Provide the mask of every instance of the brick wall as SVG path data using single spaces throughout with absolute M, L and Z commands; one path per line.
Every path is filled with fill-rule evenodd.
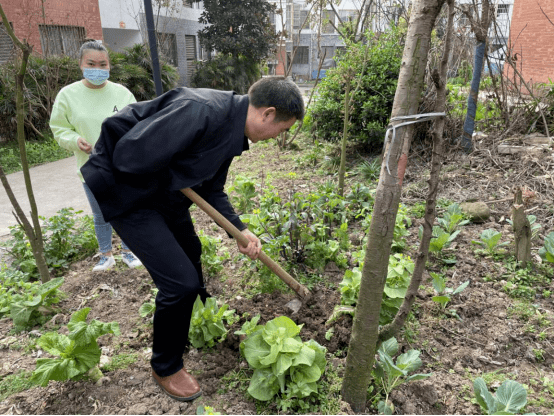
M 510 31 L 510 37 L 508 46 L 511 50 L 511 55 L 516 57 L 517 68 L 522 74 L 525 80 L 531 85 L 542 82 L 548 82 L 549 78 L 554 80 L 554 26 L 550 23 L 545 14 L 554 22 L 554 0 L 515 0 Z M 513 69 L 506 63 L 505 68 L 506 74 L 513 80 Z
M 12 23 L 16 36 L 21 40 L 26 39 L 33 47 L 33 52 L 42 53 L 39 29 L 39 25 L 80 26 L 85 28 L 85 34 L 86 38 L 101 40 L 103 39 L 98 0 L 43 0 L 2 0 L 2 7 L 8 19 Z M 44 16 L 42 9 L 44 3 Z

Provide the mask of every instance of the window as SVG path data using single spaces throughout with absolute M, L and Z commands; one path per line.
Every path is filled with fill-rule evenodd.
M 300 46 L 296 48 L 296 52 L 294 56 L 293 63 L 294 64 L 308 64 L 309 60 L 309 50 L 308 46 Z
M 78 58 L 79 50 L 85 39 L 85 28 L 77 26 L 42 25 L 39 25 L 41 44 L 43 55 L 47 56 L 58 55 L 65 55 Z
M 335 15 L 333 11 L 325 10 L 327 11 L 323 11 L 321 19 L 322 26 L 321 31 L 322 34 L 333 34 L 334 32 L 334 28 L 332 24 L 330 22 L 334 23 L 334 21 Z
M 307 17 L 308 15 L 308 11 L 306 10 L 300 10 L 300 8 L 295 8 L 294 11 L 294 15 L 293 30 L 297 31 L 301 29 L 308 29 L 309 27 L 308 22 L 306 22 Z
M 321 49 L 319 56 L 319 59 L 322 59 L 324 57 L 325 60 L 333 58 L 335 51 L 335 47 L 333 46 L 322 46 Z
M 473 17 L 473 8 L 468 4 L 460 4 L 461 12 L 459 19 L 459 23 L 458 21 L 460 27 L 466 27 L 470 25 L 470 20 L 469 22 L 468 14 Z
M 13 57 L 14 49 L 14 45 L 12 40 L 5 29 L 3 24 L 0 22 L 0 64 L 5 63 Z M 14 27 L 10 22 L 10 26 Z
M 188 83 L 190 82 L 193 76 L 196 71 L 197 51 L 196 42 L 196 35 L 185 35 L 186 62 L 187 66 L 187 71 L 186 69 Z
M 509 4 L 498 4 L 497 9 L 497 17 L 506 17 L 502 15 L 507 15 L 509 12 Z
M 171 33 L 158 33 L 158 42 L 161 53 L 167 62 L 172 65 L 176 67 L 178 66 L 177 46 L 176 41 L 176 35 Z
M 358 16 L 358 12 L 354 10 L 340 10 L 339 13 L 340 18 L 343 23 L 350 22 L 355 22 Z

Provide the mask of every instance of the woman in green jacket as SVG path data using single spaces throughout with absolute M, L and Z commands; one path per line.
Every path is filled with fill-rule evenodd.
M 119 84 L 108 81 L 110 67 L 108 51 L 101 43 L 94 41 L 88 41 L 81 46 L 80 51 L 79 62 L 84 78 L 61 89 L 56 98 L 50 120 L 50 126 L 56 140 L 61 147 L 74 152 L 77 160 L 77 172 L 82 182 L 93 213 L 95 230 L 99 246 L 100 259 L 92 271 L 104 271 L 110 269 L 115 263 L 112 251 L 112 226 L 104 220 L 102 213 L 92 193 L 86 184 L 80 172 L 80 168 L 85 164 L 100 134 L 102 122 L 129 104 L 137 101 L 127 88 Z M 122 241 L 122 261 L 132 268 L 137 267 L 142 264 Z

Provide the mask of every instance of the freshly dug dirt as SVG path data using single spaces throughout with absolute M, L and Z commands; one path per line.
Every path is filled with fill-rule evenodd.
M 554 346 L 554 301 L 547 291 L 554 292 L 551 275 L 525 307 L 504 291 L 508 269 L 502 258 L 485 257 L 476 253 L 472 240 L 478 240 L 481 230 L 493 228 L 503 232 L 503 242 L 512 239 L 508 222 L 513 185 L 522 185 L 535 192 L 527 207 L 543 227 L 533 247 L 542 247 L 542 237 L 553 230 L 552 205 L 553 185 L 538 166 L 553 166 L 552 155 L 532 163 L 515 154 L 502 158 L 479 149 L 470 156 L 451 156 L 444 169 L 440 197 L 457 203 L 474 197 L 487 203 L 493 212 L 488 223 L 465 225 L 448 252 L 456 257 L 457 263 L 448 268 L 432 257 L 428 271 L 444 271 L 448 277 L 448 287 L 456 287 L 469 279 L 469 287 L 454 298 L 444 312 L 434 300 L 430 276 L 426 273 L 411 319 L 397 337 L 403 352 L 413 348 L 420 350 L 424 365 L 418 371 L 433 374 L 428 379 L 402 385 L 390 395 L 398 414 L 481 414 L 473 399 L 472 379 L 488 375 L 489 388 L 497 388 L 504 379 L 512 379 L 528 386 L 528 412 L 546 414 L 554 412 Z M 325 335 L 330 328 L 326 323 L 340 299 L 338 285 L 344 274 L 334 263 L 326 266 L 321 284 L 312 288 L 313 296 L 294 315 L 285 305 L 296 297 L 292 292 L 256 293 L 254 283 L 244 279 L 246 265 L 232 241 L 202 213 L 195 210 L 196 227 L 213 236 L 221 236 L 232 255 L 221 274 L 207 280 L 208 291 L 221 302 L 225 302 L 243 318 L 230 329 L 228 339 L 211 350 L 201 351 L 191 348 L 184 358 L 186 368 L 197 377 L 203 389 L 203 396 L 192 403 L 180 403 L 165 396 L 151 379 L 149 361 L 152 333 L 151 320 L 139 317 L 138 308 L 151 298 L 152 283 L 145 269 L 131 270 L 122 265 L 100 275 L 90 272 L 95 260 L 89 259 L 74 264 L 66 275 L 62 289 L 68 297 L 59 304 L 60 312 L 44 327 L 33 328 L 38 332 L 11 334 L 11 320 L 0 320 L 0 363 L 0 378 L 23 371 L 33 371 L 40 350 L 25 348 L 37 335 L 66 324 L 71 314 L 80 308 L 91 307 L 89 317 L 106 322 L 118 321 L 122 335 L 101 337 L 102 352 L 108 357 L 132 353 L 136 360 L 123 368 L 106 372 L 100 382 L 85 381 L 51 382 L 46 388 L 36 387 L 13 395 L 0 403 L 1 414 L 196 414 L 198 406 L 209 406 L 223 414 L 279 413 L 275 406 L 259 407 L 239 383 L 251 374 L 239 351 L 240 340 L 233 334 L 247 318 L 260 314 L 262 323 L 285 314 L 303 326 L 300 336 L 305 340 L 312 338 L 328 349 L 330 364 L 342 375 L 352 324 L 351 316 L 343 316 L 333 324 L 334 332 L 329 341 Z M 229 184 L 238 173 L 254 178 L 261 184 L 270 182 L 283 194 L 292 187 L 308 190 L 331 177 L 317 177 L 312 169 L 299 167 L 294 161 L 302 156 L 300 152 L 280 152 L 273 146 L 256 146 L 235 163 Z M 427 161 L 414 155 L 408 169 L 401 202 L 410 205 L 423 201 L 426 195 Z M 417 251 L 417 231 L 422 220 L 416 220 L 409 229 L 407 254 L 414 258 Z M 347 404 L 343 403 L 340 413 L 353 414 Z M 377 413 L 369 406 L 366 413 Z M 13 336 L 17 341 L 4 341 Z

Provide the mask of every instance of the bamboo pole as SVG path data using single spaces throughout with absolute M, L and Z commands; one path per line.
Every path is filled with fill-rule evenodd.
M 239 244 L 245 247 L 250 241 L 229 221 L 194 191 L 189 188 L 185 188 L 180 191 L 208 215 L 237 240 Z M 273 260 L 262 251 L 261 251 L 258 258 L 263 263 L 303 299 L 307 298 L 311 293 L 306 287 L 302 285 L 291 276 Z

